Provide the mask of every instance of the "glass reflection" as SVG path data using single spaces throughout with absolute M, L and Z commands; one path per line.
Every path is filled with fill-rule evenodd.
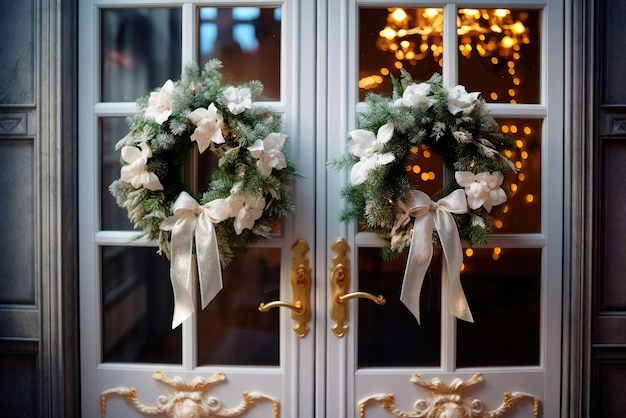
M 367 300 L 358 300 L 358 367 L 440 366 L 441 283 L 440 278 L 441 255 L 439 251 L 435 251 L 429 272 L 424 282 L 421 295 L 421 326 L 399 299 L 406 261 L 406 254 L 391 260 L 382 260 L 380 248 L 358 248 L 358 289 L 375 294 L 382 294 L 387 300 L 385 305 L 377 305 Z
M 115 150 L 116 143 L 128 133 L 128 126 L 126 118 L 119 117 L 115 118 L 103 118 L 99 120 L 100 134 L 100 207 L 101 230 L 132 230 L 133 228 L 127 216 L 126 210 L 119 207 L 116 203 L 115 199 L 109 191 L 109 187 L 112 182 L 120 177 L 120 152 Z
M 457 44 L 453 47 L 458 49 L 458 83 L 466 86 L 468 91 L 481 91 L 486 101 L 502 103 L 540 103 L 540 10 L 480 9 L 460 8 L 457 15 Z M 383 9 L 363 8 L 359 10 L 359 96 L 362 101 L 366 93 L 391 94 L 392 88 L 389 73 L 398 77 L 401 69 L 405 69 L 418 81 L 426 81 L 435 73 L 442 74 L 443 62 L 443 39 L 444 13 L 442 8 L 406 8 L 392 7 Z
M 540 104 L 540 11 L 528 11 L 501 9 L 459 9 L 458 28 L 459 49 L 458 58 L 458 70 L 459 84 L 465 85 L 468 91 L 480 91 L 487 102 Z
M 200 365 L 218 364 L 223 365 L 254 365 L 275 366 L 279 365 L 279 309 L 272 309 L 265 314 L 258 311 L 259 302 L 279 300 L 280 286 L 280 248 L 248 248 L 245 253 L 238 254 L 223 272 L 224 288 L 205 309 L 198 312 L 198 361 Z
M 390 94 L 392 90 L 391 80 L 389 74 L 399 77 L 400 69 L 404 68 L 412 75 L 415 80 L 428 80 L 435 73 L 442 74 L 442 30 L 436 34 L 427 29 L 416 31 L 411 30 L 413 23 L 421 22 L 436 11 L 442 24 L 443 20 L 443 9 L 429 8 L 360 8 L 359 13 L 359 100 L 364 100 L 366 92 L 371 92 L 379 94 Z M 432 36 L 438 40 L 435 46 L 428 45 L 426 32 L 430 32 Z
M 180 364 L 182 359 L 181 327 L 171 330 L 171 324 L 174 303 L 169 274 L 169 263 L 166 258 L 157 254 L 155 248 L 133 247 L 101 247 L 102 282 L 102 353 L 104 362 L 124 362 Z
M 539 365 L 540 357 L 540 323 L 541 277 L 542 253 L 541 249 L 513 249 L 496 247 L 492 249 L 474 249 L 466 252 L 461 277 L 462 285 L 475 321 L 474 323 L 457 320 L 457 367 L 483 367 Z
M 500 132 L 510 137 L 516 141 L 516 150 L 505 155 L 516 165 L 518 173 L 511 172 L 506 175 L 503 187 L 508 195 L 508 200 L 496 214 L 492 233 L 537 233 L 541 231 L 541 133 L 542 119 L 499 119 Z
M 132 102 L 156 88 L 162 86 L 167 79 L 179 79 L 181 74 L 182 40 L 182 21 L 180 9 L 153 8 L 147 9 L 125 8 L 123 9 L 102 9 L 101 14 L 101 89 L 100 93 L 101 101 Z
M 204 7 L 198 9 L 199 30 L 198 35 L 198 50 L 199 62 L 201 66 L 211 59 L 216 58 L 221 60 L 224 67 L 221 72 L 226 83 L 237 84 L 242 84 L 252 80 L 260 80 L 264 86 L 264 93 L 256 100 L 280 100 L 281 54 L 281 27 L 282 9 L 269 7 L 243 7 L 231 8 L 225 7 L 213 8 Z

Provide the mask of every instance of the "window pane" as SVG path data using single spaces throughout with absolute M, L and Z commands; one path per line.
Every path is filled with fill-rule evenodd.
M 459 48 L 458 59 L 458 72 L 459 84 L 465 85 L 468 91 L 480 91 L 485 100 L 490 102 L 540 104 L 540 11 L 526 11 L 502 9 L 459 9 L 457 27 Z
M 475 323 L 457 320 L 457 367 L 521 366 L 538 365 L 540 360 L 540 295 L 542 256 L 542 249 L 495 249 L 474 249 L 471 257 L 465 254 L 461 280 Z
M 542 119 L 499 119 L 500 131 L 515 140 L 517 147 L 514 152 L 507 154 L 518 169 L 517 173 L 509 172 L 502 187 L 507 191 L 509 199 L 496 216 L 493 233 L 541 233 L 541 133 Z
M 101 94 L 101 101 L 109 101 L 132 102 L 156 88 L 162 86 L 167 79 L 179 79 L 181 72 L 181 47 L 182 43 L 181 10 L 161 8 L 141 9 L 125 8 L 123 9 L 103 9 L 101 13 Z
M 115 150 L 115 144 L 128 133 L 128 126 L 126 118 L 119 117 L 117 118 L 100 118 L 100 201 L 101 229 L 106 230 L 132 230 L 133 228 L 128 218 L 126 210 L 119 207 L 109 190 L 110 184 L 115 180 L 120 178 L 120 152 Z
M 256 365 L 275 366 L 279 365 L 279 309 L 272 309 L 266 313 L 258 311 L 259 303 L 279 300 L 280 280 L 280 249 L 262 248 L 248 248 L 246 252 L 238 255 L 223 272 L 223 289 L 204 310 L 198 309 L 198 361 L 200 365 L 214 364 L 227 365 Z
M 389 73 L 399 78 L 400 69 L 404 68 L 417 80 L 426 81 L 435 73 L 442 74 L 443 34 L 443 9 L 433 8 L 360 8 L 359 13 L 359 99 L 363 101 L 367 91 L 387 95 L 393 91 Z
M 252 80 L 260 80 L 264 86 L 264 93 L 256 100 L 280 100 L 281 52 L 281 17 L 280 8 L 265 8 L 249 7 L 231 8 L 222 7 L 218 8 L 198 8 L 199 31 L 198 35 L 199 61 L 201 67 L 212 58 L 220 59 L 225 67 L 221 70 L 225 83 L 242 84 Z
M 174 301 L 169 272 L 169 261 L 156 253 L 156 248 L 136 247 L 101 247 L 102 282 L 102 349 L 104 362 L 127 362 L 180 364 L 182 360 L 181 327 L 171 330 Z
M 368 300 L 358 300 L 358 367 L 430 366 L 440 366 L 440 321 L 441 297 L 440 288 L 441 258 L 437 250 L 434 256 L 428 275 L 425 279 L 421 294 L 421 326 L 399 299 L 406 261 L 406 254 L 391 260 L 383 260 L 380 248 L 359 248 L 358 270 L 359 274 L 358 289 L 378 295 L 382 294 L 387 301 L 385 305 L 377 305 Z

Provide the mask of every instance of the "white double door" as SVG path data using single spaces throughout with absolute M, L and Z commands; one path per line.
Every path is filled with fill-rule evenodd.
M 107 258 L 117 252 L 151 247 L 149 243 L 128 241 L 133 233 L 103 226 L 102 131 L 107 119 L 124 117 L 133 104 L 106 101 L 96 90 L 102 79 L 102 12 L 111 9 L 128 9 L 126 2 L 106 0 L 81 1 L 81 108 L 80 137 L 81 273 L 81 352 L 83 417 L 99 415 L 104 398 L 108 417 L 137 417 L 167 409 L 164 405 L 180 403 L 179 418 L 194 404 L 212 409 L 212 416 L 307 418 L 422 416 L 448 411 L 446 416 L 480 416 L 480 403 L 485 411 L 502 407 L 502 417 L 533 417 L 533 398 L 540 400 L 544 417 L 556 417 L 560 408 L 560 229 L 550 228 L 548 220 L 561 204 L 548 199 L 563 192 L 546 179 L 540 181 L 542 204 L 540 230 L 531 234 L 506 234 L 495 238 L 491 247 L 510 248 L 537 264 L 523 288 L 535 305 L 520 339 L 532 334 L 532 340 L 520 346 L 515 338 L 517 330 L 505 317 L 473 330 L 448 314 L 445 287 L 434 272 L 427 289 L 425 318 L 419 326 L 398 300 L 405 257 L 392 261 L 382 260 L 379 240 L 337 219 L 344 204 L 339 194 L 347 175 L 327 168 L 326 161 L 344 152 L 346 133 L 356 126 L 359 92 L 359 43 L 359 11 L 364 8 L 398 6 L 387 3 L 350 0 L 221 2 L 214 7 L 268 7 L 280 9 L 280 85 L 278 99 L 268 104 L 283 113 L 290 151 L 303 177 L 294 184 L 297 212 L 285 221 L 279 235 L 234 260 L 224 279 L 238 282 L 239 296 L 219 302 L 185 321 L 174 338 L 174 361 L 165 356 L 132 361 L 114 353 L 112 335 L 133 335 L 123 308 L 107 310 L 105 292 Z M 144 9 L 159 7 L 181 8 L 182 62 L 198 59 L 199 3 L 173 1 L 139 2 L 133 7 Z M 541 104 L 537 107 L 494 107 L 500 117 L 523 117 L 543 120 L 542 137 L 558 131 L 559 113 Z M 310 318 L 281 306 L 260 313 L 256 306 L 277 300 L 292 303 L 300 299 L 309 309 Z M 556 21 L 563 5 L 553 2 L 533 5 L 542 22 Z M 338 304 L 337 295 L 363 290 L 386 298 L 385 306 L 358 297 Z M 542 98 L 552 97 L 548 67 L 562 64 L 554 57 L 542 63 Z M 485 291 L 500 305 L 518 289 L 500 284 Z M 256 317 L 248 321 L 231 321 L 224 332 L 218 334 L 214 320 L 241 316 Z M 456 74 L 456 55 L 445 51 L 443 73 Z M 558 165 L 559 153 L 544 140 L 539 165 L 550 155 Z M 310 289 L 292 284 L 293 278 L 311 277 Z M 337 284 L 337 270 L 351 279 L 346 289 Z M 454 14 L 468 2 L 443 6 L 442 10 Z M 294 327 L 302 317 L 308 331 L 301 336 Z M 163 352 L 170 339 L 151 341 Z M 136 303 L 142 304 L 154 294 L 145 291 Z M 196 378 L 205 379 L 206 386 L 191 387 Z M 501 279 L 508 277 L 506 268 L 492 274 Z M 549 38 L 543 38 L 540 51 L 547 50 Z M 444 28 L 454 26 L 455 18 L 447 18 Z M 457 378 L 468 384 L 449 388 Z M 514 393 L 514 401 L 505 401 L 505 392 Z M 443 39 L 456 44 L 456 34 Z M 453 415 L 464 407 L 469 415 Z M 498 311 L 486 309 L 487 315 L 498 316 Z M 240 311 L 245 299 L 249 311 Z M 266 315 L 274 315 L 267 326 Z M 132 295 L 124 302 L 133 305 Z M 525 320 L 515 322 L 522 329 Z

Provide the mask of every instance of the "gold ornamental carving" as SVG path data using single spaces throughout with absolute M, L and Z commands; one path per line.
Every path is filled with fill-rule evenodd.
M 465 388 L 484 381 L 481 373 L 477 373 L 465 382 L 459 378 L 455 378 L 450 385 L 446 385 L 438 378 L 428 380 L 418 374 L 412 375 L 411 382 L 431 391 L 430 396 L 426 399 L 418 399 L 414 405 L 414 411 L 406 411 L 396 407 L 394 394 L 376 394 L 363 399 L 358 404 L 360 418 L 364 418 L 367 404 L 376 402 L 393 416 L 405 418 L 499 418 L 523 400 L 531 401 L 535 418 L 539 417 L 541 405 L 540 399 L 533 395 L 522 392 L 504 392 L 504 400 L 498 408 L 490 411 L 484 411 L 482 403 L 479 399 L 469 398 L 462 398 L 462 392 Z
M 258 403 L 267 401 L 272 402 L 274 418 L 279 418 L 280 412 L 280 402 L 271 396 L 255 391 L 242 393 L 242 401 L 236 406 L 232 408 L 223 408 L 219 399 L 205 394 L 213 384 L 226 380 L 225 374 L 221 372 L 214 373 L 210 378 L 195 377 L 189 385 L 179 377 L 171 379 L 163 372 L 158 371 L 153 375 L 153 379 L 167 384 L 176 390 L 175 394 L 168 396 L 162 395 L 157 398 L 157 406 L 149 406 L 142 403 L 138 398 L 136 388 L 117 387 L 105 391 L 100 395 L 101 405 L 101 417 L 105 418 L 106 414 L 107 402 L 111 396 L 120 396 L 124 398 L 125 402 L 144 415 L 159 415 L 171 418 L 178 418 L 237 417 L 244 415 L 247 411 Z

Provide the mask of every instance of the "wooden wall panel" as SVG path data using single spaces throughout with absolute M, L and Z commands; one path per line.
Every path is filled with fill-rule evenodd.
M 0 304 L 11 305 L 35 305 L 35 193 L 34 170 L 35 158 L 33 144 L 33 139 L 12 140 L 0 139 L 0 165 L 2 172 L 0 179 L 0 216 L 4 221 L 0 222 L 0 275 L 3 279 L 0 283 Z
M 591 304 L 587 313 L 590 325 L 588 347 L 588 362 L 582 361 L 583 366 L 589 365 L 589 415 L 582 416 L 613 418 L 623 417 L 626 408 L 626 148 L 626 58 L 623 53 L 626 48 L 626 38 L 624 34 L 624 22 L 626 18 L 626 3 L 622 0 L 589 0 L 592 20 L 586 23 L 597 30 L 588 33 L 593 44 L 592 50 L 588 51 L 594 58 L 593 76 L 590 101 L 594 104 L 594 127 L 592 136 L 587 139 L 594 167 L 592 173 L 582 173 L 583 177 L 591 174 L 593 216 L 591 220 L 593 241 L 592 247 L 590 277 L 585 278 L 591 291 Z
M 36 16 L 34 0 L 0 0 L 0 10 L 2 10 L 2 20 L 0 26 L 0 73 L 0 104 L 13 105 L 34 105 L 36 96 L 35 84 L 36 74 L 33 70 L 36 66 L 36 41 L 37 27 L 35 23 Z
M 0 356 L 0 387 L 0 410 L 6 417 L 17 418 L 28 418 L 37 416 L 37 391 L 38 393 L 36 374 L 37 372 L 36 367 L 37 359 L 35 353 L 25 353 L 20 348 L 21 353 L 15 354 L 16 353 L 9 354 L 5 353 Z

